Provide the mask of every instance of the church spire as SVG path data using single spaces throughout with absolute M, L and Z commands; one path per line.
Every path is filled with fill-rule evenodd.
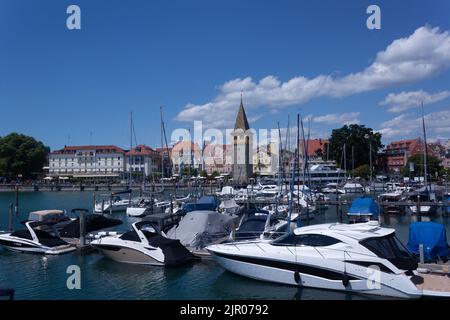
M 242 91 L 241 93 L 241 98 L 240 105 L 236 120 L 235 125 L 235 130 L 238 129 L 242 129 L 242 130 L 246 131 L 250 129 L 245 111 L 243 103 Z

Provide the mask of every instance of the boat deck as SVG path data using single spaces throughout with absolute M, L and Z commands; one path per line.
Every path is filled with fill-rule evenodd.
M 450 294 L 450 278 L 448 275 L 438 274 L 427 274 L 419 273 L 419 276 L 423 278 L 423 283 L 420 284 L 416 284 L 416 287 L 421 290 L 427 291 L 438 292 L 445 292 Z

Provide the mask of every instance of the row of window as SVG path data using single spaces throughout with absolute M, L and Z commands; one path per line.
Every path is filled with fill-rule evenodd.
M 50 167 L 69 167 L 67 166 L 74 167 L 96 167 L 96 164 L 94 163 L 77 164 L 73 163 L 66 163 L 63 165 L 60 163 L 51 163 Z M 97 165 L 100 167 L 103 166 L 107 166 L 120 167 L 121 165 L 121 163 L 119 162 L 115 164 L 109 163 L 100 163 L 100 161 Z
M 89 173 L 93 172 L 98 173 L 119 172 L 119 170 L 117 169 L 108 169 L 102 170 L 84 169 L 50 169 L 50 173 L 85 173 L 89 172 Z
M 52 157 L 51 159 L 50 157 L 50 162 L 55 161 L 61 162 L 62 161 L 66 161 L 64 162 L 71 161 L 73 162 L 81 160 L 88 161 L 93 161 L 97 160 L 102 161 L 108 161 L 108 160 L 112 161 L 116 160 L 121 161 L 122 159 L 122 157 L 86 157 L 68 158 L 56 158 Z

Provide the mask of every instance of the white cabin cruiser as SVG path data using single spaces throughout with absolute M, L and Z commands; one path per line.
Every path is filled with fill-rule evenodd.
M 345 184 L 343 188 L 346 194 L 347 193 L 362 193 L 364 192 L 364 188 L 361 184 L 354 182 L 349 182 Z
M 417 262 L 395 236 L 395 230 L 381 227 L 375 222 L 348 225 L 344 224 L 324 224 L 298 228 L 291 233 L 272 241 L 254 241 L 227 243 L 208 246 L 207 249 L 218 263 L 227 270 L 254 279 L 291 285 L 377 295 L 407 298 L 417 298 L 423 296 L 439 296 L 450 297 L 450 279 L 446 276 L 441 276 L 437 281 L 429 275 L 418 273 Z M 435 282 L 447 283 L 436 290 Z
M 170 208 L 171 203 L 168 201 L 158 201 L 157 199 L 141 198 L 136 200 L 128 207 L 126 209 L 127 216 L 136 217 L 140 217 L 144 216 L 148 214 L 165 212 L 167 208 Z
M 157 226 L 148 221 L 135 222 L 132 226 L 132 230 L 122 234 L 107 234 L 103 237 L 101 233 L 98 235 L 96 240 L 91 241 L 91 245 L 99 250 L 107 257 L 118 262 L 134 264 L 154 265 L 158 266 L 169 265 L 178 265 L 186 262 L 192 258 L 192 254 L 182 245 L 179 240 L 168 239 L 163 232 L 159 231 Z
M 277 196 L 280 192 L 281 190 L 279 186 L 275 185 L 261 185 L 261 187 L 256 191 L 256 195 L 258 196 L 267 197 L 273 197 Z
M 0 245 L 9 250 L 26 253 L 36 253 L 54 255 L 66 253 L 76 250 L 76 248 L 60 238 L 60 237 L 55 236 L 48 232 L 39 229 L 39 227 L 48 226 L 48 222 L 25 221 L 24 224 L 26 229 L 17 230 L 11 233 L 0 234 Z
M 97 202 L 95 205 L 94 212 L 97 213 L 120 212 L 123 212 L 127 210 L 127 208 L 133 203 L 128 199 L 123 199 L 117 196 L 116 196 L 111 199 L 103 202 Z

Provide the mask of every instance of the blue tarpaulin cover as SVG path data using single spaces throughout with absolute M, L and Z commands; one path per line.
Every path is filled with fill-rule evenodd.
M 443 209 L 447 212 L 445 213 L 450 213 L 450 205 L 446 207 Z M 447 203 L 450 203 L 450 196 L 447 196 Z
M 360 197 L 354 199 L 350 208 L 349 207 L 348 215 L 351 216 L 358 216 L 362 215 L 366 216 L 370 215 L 375 219 L 377 219 L 379 214 L 379 209 L 378 205 L 374 199 L 370 197 Z
M 212 196 L 202 196 L 201 198 L 196 201 L 196 203 L 187 203 L 181 208 L 186 212 L 197 211 L 201 210 L 202 211 L 206 210 L 207 211 L 216 211 L 218 207 L 218 201 L 216 197 Z
M 446 230 L 443 224 L 432 222 L 415 222 L 410 225 L 409 234 L 409 239 L 407 247 L 410 252 L 414 254 L 419 254 L 419 245 L 423 243 L 424 249 L 424 257 L 426 261 L 432 261 L 439 258 L 445 260 L 447 259 L 449 252 L 446 235 Z

